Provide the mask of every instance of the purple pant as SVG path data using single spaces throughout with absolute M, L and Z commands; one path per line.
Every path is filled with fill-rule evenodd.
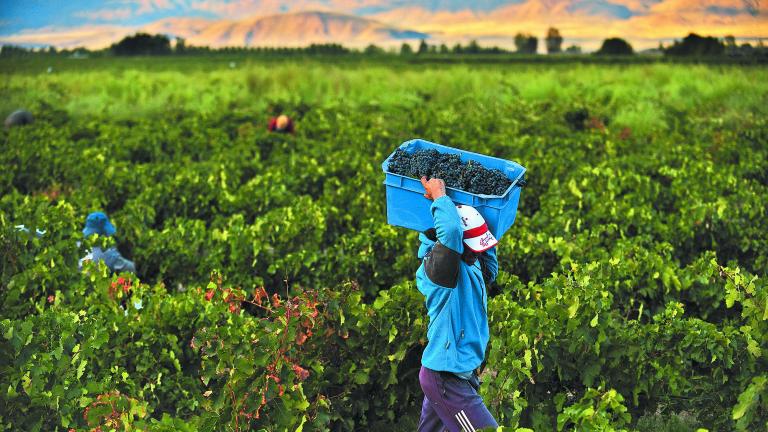
M 485 405 L 475 389 L 469 382 L 450 373 L 434 371 L 422 366 L 419 375 L 420 384 L 425 396 L 422 406 L 421 416 L 418 428 L 418 432 L 441 432 L 445 430 L 452 432 L 472 432 L 485 427 L 498 427 L 497 423 Z

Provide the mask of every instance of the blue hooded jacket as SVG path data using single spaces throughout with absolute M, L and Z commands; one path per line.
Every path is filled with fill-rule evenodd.
M 103 250 L 99 247 L 93 247 L 91 251 L 84 257 L 79 260 L 78 267 L 81 270 L 84 261 L 89 260 L 96 262 L 103 261 L 110 271 L 116 273 L 125 272 L 136 273 L 135 264 L 131 261 L 123 257 L 115 247 Z M 95 234 L 103 236 L 113 236 L 116 232 L 116 228 L 110 221 L 106 214 L 102 212 L 92 212 L 87 217 L 83 233 L 85 237 Z
M 82 265 L 87 259 L 96 262 L 103 261 L 110 271 L 114 273 L 128 272 L 136 274 L 135 264 L 131 261 L 123 257 L 116 248 L 110 248 L 106 250 L 103 250 L 99 247 L 93 247 L 89 254 L 79 260 L 78 265 L 79 270 L 82 270 Z
M 480 261 L 481 259 L 491 280 L 495 280 L 498 270 L 495 247 L 483 253 L 475 263 L 470 266 L 460 258 L 463 251 L 463 231 L 459 215 L 454 204 L 447 195 L 433 201 L 431 209 L 437 241 L 430 240 L 424 233 L 420 234 L 421 245 L 417 256 L 423 261 L 416 273 L 416 281 L 419 291 L 425 296 L 427 311 L 430 318 L 427 333 L 428 343 L 422 357 L 422 365 L 432 370 L 452 372 L 463 376 L 480 366 L 484 359 L 489 333 L 487 314 L 487 294 Z

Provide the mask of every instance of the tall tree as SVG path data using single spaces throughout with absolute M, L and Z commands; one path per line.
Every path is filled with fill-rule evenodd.
M 176 37 L 175 39 L 176 43 L 175 44 L 174 51 L 178 54 L 184 53 L 186 50 L 186 42 L 184 38 L 180 37 Z
M 481 52 L 481 49 L 477 41 L 473 39 L 470 42 L 467 46 L 465 50 L 466 53 L 473 54 L 477 54 Z
M 703 37 L 692 32 L 681 41 L 677 41 L 665 50 L 665 55 L 674 56 L 715 56 L 722 55 L 725 51 L 725 45 L 718 39 L 714 37 Z
M 170 41 L 168 37 L 164 35 L 152 35 L 145 33 L 137 33 L 132 36 L 127 36 L 117 43 L 110 46 L 113 53 L 117 55 L 157 55 L 170 54 L 171 50 Z
M 539 39 L 534 36 L 530 35 L 528 39 L 527 47 L 528 49 L 528 53 L 531 54 L 536 54 L 538 49 L 538 40 Z
M 409 55 L 413 54 L 413 50 L 411 46 L 407 43 L 403 43 L 400 50 L 400 54 L 403 55 Z
M 425 40 L 426 39 L 421 39 L 420 44 L 418 50 L 418 54 L 424 54 L 428 53 L 429 49 L 429 47 Z
M 364 53 L 368 55 L 376 55 L 385 53 L 384 49 L 374 44 L 370 44 L 364 49 Z
M 737 46 L 735 38 L 733 35 L 728 35 L 724 37 L 725 51 L 728 55 L 732 56 L 736 54 L 737 50 Z
M 582 50 L 580 46 L 576 45 L 571 45 L 566 48 L 565 52 L 569 54 L 581 54 L 582 52 Z
M 551 54 L 560 53 L 562 50 L 563 37 L 561 35 L 558 29 L 552 27 L 548 29 L 546 40 L 546 48 L 548 53 Z
M 525 49 L 526 45 L 527 37 L 521 33 L 517 33 L 514 38 L 515 48 L 516 46 L 516 52 L 521 53 L 523 53 Z
M 632 47 L 626 40 L 619 38 L 609 38 L 604 40 L 600 49 L 595 54 L 602 55 L 631 55 L 635 52 Z
M 514 40 L 516 47 L 518 53 L 527 54 L 536 54 L 538 45 L 538 40 L 535 36 L 528 34 L 519 33 L 515 35 Z

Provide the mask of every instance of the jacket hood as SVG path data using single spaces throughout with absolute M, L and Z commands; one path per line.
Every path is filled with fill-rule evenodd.
M 436 242 L 430 239 L 423 233 L 419 233 L 419 239 L 421 242 L 420 247 L 419 245 L 418 255 L 417 255 L 420 260 L 424 258 L 424 257 L 432 248 Z

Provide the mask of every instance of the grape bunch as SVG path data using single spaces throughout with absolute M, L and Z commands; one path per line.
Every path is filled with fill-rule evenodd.
M 486 169 L 480 163 L 473 161 L 464 164 L 458 155 L 441 153 L 434 149 L 419 150 L 413 153 L 409 153 L 401 149 L 397 149 L 389 161 L 388 168 L 389 172 L 415 178 L 425 177 L 430 178 L 440 178 L 445 182 L 446 186 L 475 194 L 493 195 L 500 196 L 505 192 L 512 182 L 499 169 Z

